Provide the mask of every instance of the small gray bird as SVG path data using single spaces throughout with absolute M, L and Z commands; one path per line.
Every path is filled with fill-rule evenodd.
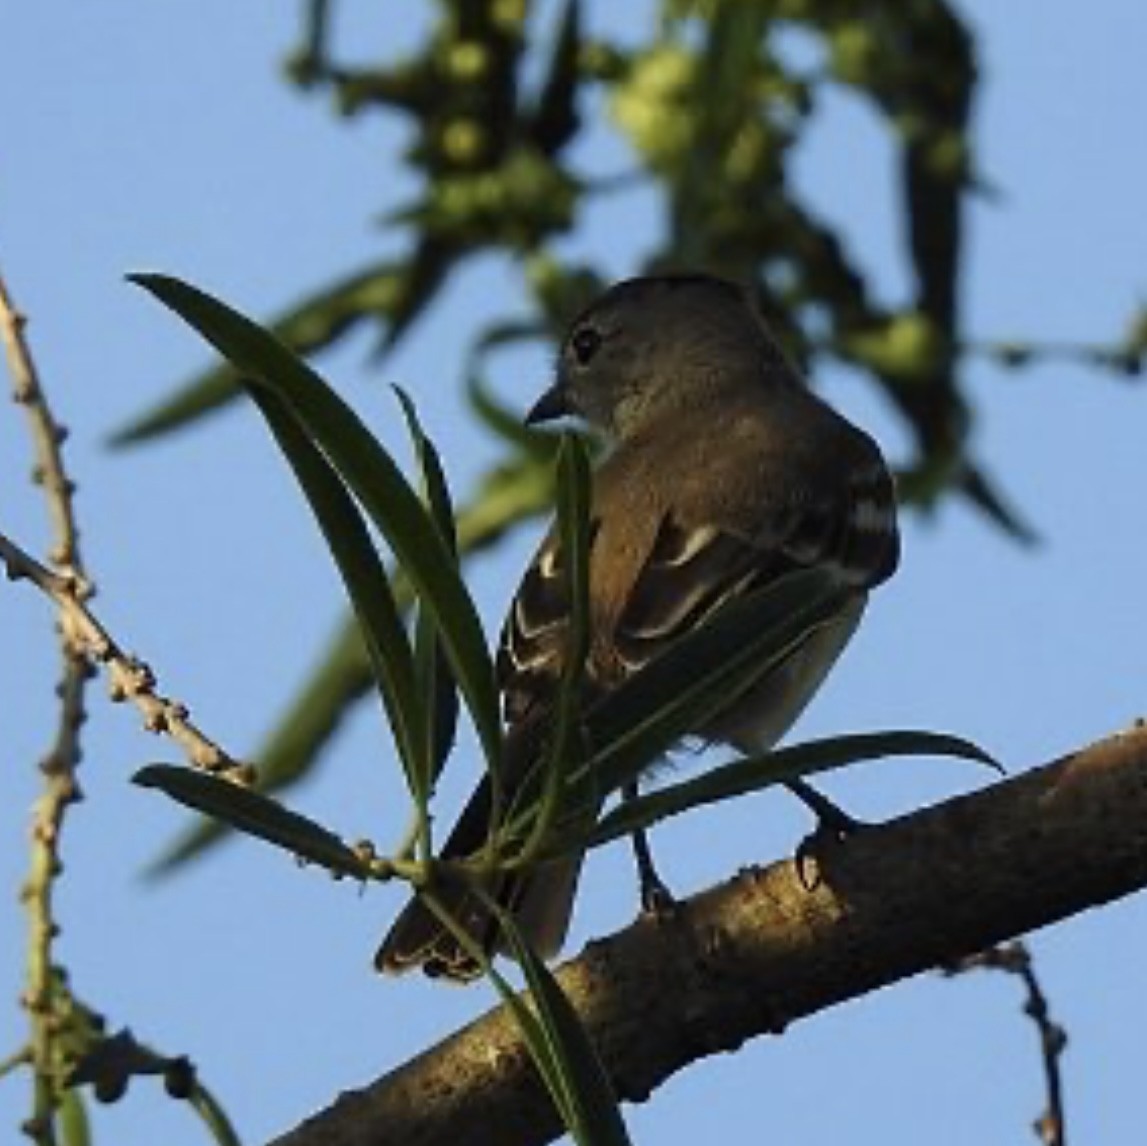
M 590 638 L 583 704 L 607 693 L 728 602 L 797 569 L 817 566 L 835 573 L 848 594 L 835 621 L 812 632 L 784 660 L 697 735 L 749 753 L 768 751 L 786 733 L 816 691 L 860 622 L 869 590 L 890 577 L 898 565 L 899 546 L 893 481 L 875 443 L 814 395 L 787 362 L 744 291 L 730 283 L 701 273 L 634 278 L 610 288 L 575 320 L 561 348 L 556 382 L 531 409 L 529 424 L 575 415 L 603 433 L 612 447 L 594 475 L 591 509 Z M 498 664 L 507 730 L 507 757 L 503 770 L 510 799 L 547 727 L 564 666 L 568 605 L 552 530 L 523 577 L 503 629 Z M 488 889 L 512 914 L 532 947 L 549 958 L 564 941 L 583 856 L 553 861 Z M 394 974 L 420 965 L 428 975 L 468 980 L 479 972 L 476 963 L 424 905 L 414 898 L 400 915 L 377 953 L 376 967 Z M 447 858 L 473 855 L 487 838 L 490 790 L 481 784 L 442 851 Z M 445 887 L 446 905 L 487 953 L 499 949 L 498 929 L 478 897 L 460 887 Z

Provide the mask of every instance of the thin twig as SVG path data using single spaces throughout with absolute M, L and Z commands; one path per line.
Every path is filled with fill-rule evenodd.
M 1040 1041 L 1047 1094 L 1046 1109 L 1032 1125 L 1043 1146 L 1066 1146 L 1066 1129 L 1061 1060 L 1068 1041 L 1065 1029 L 1052 1019 L 1047 997 L 1038 979 L 1031 954 L 1023 940 L 1010 943 L 994 947 L 962 960 L 955 966 L 947 969 L 947 973 L 956 974 L 979 968 L 1003 971 L 1021 978 L 1027 993 L 1024 1011 L 1036 1025 Z
M 1147 351 L 1138 336 L 1133 336 L 1121 343 L 984 340 L 968 340 L 961 344 L 961 354 L 985 358 L 1008 370 L 1018 370 L 1049 363 L 1064 362 L 1110 372 L 1126 379 L 1135 379 L 1143 374 Z
M 250 782 L 254 770 L 236 761 L 189 720 L 186 706 L 157 693 L 154 675 L 142 661 L 124 652 L 87 606 L 95 591 L 82 565 L 73 496 L 76 489 L 65 467 L 62 451 L 67 432 L 53 414 L 25 337 L 26 320 L 17 309 L 0 274 L 0 334 L 12 379 L 14 401 L 25 410 L 35 457 L 33 481 L 43 489 L 53 534 L 46 566 L 0 534 L 0 559 L 12 580 L 29 579 L 56 604 L 63 669 L 57 692 L 61 702 L 55 742 L 41 763 L 46 785 L 33 810 L 30 870 L 21 892 L 30 928 L 24 1003 L 32 1019 L 29 1045 L 3 1064 L 6 1070 L 27 1063 L 34 1075 L 33 1110 L 23 1129 L 40 1146 L 56 1146 L 55 1115 L 64 1083 L 61 1073 L 66 1069 L 58 1038 L 63 1033 L 57 1015 L 61 977 L 54 963 L 53 942 L 59 930 L 53 911 L 54 882 L 62 869 L 60 843 L 68 807 L 82 797 L 75 775 L 81 759 L 80 729 L 86 717 L 84 692 L 95 662 L 106 666 L 112 700 L 130 700 L 142 711 L 147 729 L 168 734 L 181 745 L 194 765 Z
M 1137 338 L 1121 343 L 1031 341 L 1013 340 L 967 339 L 952 347 L 953 354 L 964 359 L 984 359 L 1005 370 L 1013 372 L 1050 364 L 1069 363 L 1105 371 L 1126 380 L 1142 378 L 1147 364 L 1147 350 Z M 810 338 L 808 345 L 812 351 L 828 356 L 848 359 L 855 356 L 836 337 Z
M 4 534 L 0 532 L 0 560 L 6 567 L 10 580 L 29 580 L 54 602 L 84 654 L 105 667 L 112 701 L 131 701 L 143 715 L 145 728 L 149 731 L 168 735 L 183 748 L 190 762 L 196 767 L 246 782 L 254 780 L 252 766 L 236 760 L 191 721 L 186 704 L 158 693 L 154 674 L 146 663 L 126 651 L 97 618 L 87 604 L 86 586 L 75 578 L 58 574 L 40 563 Z
M 28 917 L 29 944 L 23 1001 L 31 1019 L 30 1056 L 34 1078 L 33 1113 L 23 1128 L 29 1137 L 45 1146 L 55 1143 L 54 1115 L 59 1097 L 57 1030 L 52 1018 L 55 982 L 52 945 L 59 929 L 54 917 L 53 894 L 55 880 L 62 868 L 59 849 L 67 808 L 81 797 L 75 774 L 81 758 L 79 731 L 85 717 L 84 694 L 90 668 L 70 619 L 61 611 L 57 625 L 63 666 L 57 692 L 60 701 L 55 740 L 40 765 L 46 785 L 33 810 L 29 872 L 20 894 Z M 56 419 L 41 384 L 25 335 L 25 320 L 15 306 L 0 275 L 0 331 L 12 380 L 13 398 L 25 411 L 35 458 L 33 481 L 43 489 L 52 531 L 49 559 L 58 572 L 51 575 L 78 585 L 84 581 L 73 498 L 75 487 L 68 475 L 61 450 L 67 433 Z
M 19 1068 L 30 1065 L 32 1061 L 32 1049 L 30 1045 L 26 1045 L 0 1060 L 0 1080 Z

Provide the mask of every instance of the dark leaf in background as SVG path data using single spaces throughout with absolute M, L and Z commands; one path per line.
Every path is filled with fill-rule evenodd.
M 580 122 L 577 105 L 579 91 L 578 72 L 581 43 L 580 0 L 567 0 L 554 43 L 548 72 L 535 108 L 529 116 L 526 130 L 529 138 L 544 154 L 555 155 L 576 135 Z
M 403 282 L 406 275 L 403 265 L 387 261 L 373 265 L 311 295 L 270 322 L 266 327 L 277 339 L 301 356 L 328 348 L 365 320 L 387 326 L 405 296 Z M 116 446 L 136 444 L 186 426 L 232 402 L 241 393 L 235 366 L 225 363 L 196 377 L 152 410 L 146 412 L 113 434 L 110 442 Z

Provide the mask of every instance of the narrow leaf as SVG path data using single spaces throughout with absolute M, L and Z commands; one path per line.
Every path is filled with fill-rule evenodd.
M 531 138 L 546 155 L 553 155 L 566 145 L 578 129 L 579 123 L 577 100 L 579 89 L 579 59 L 581 50 L 580 19 L 580 5 L 578 0 L 567 0 L 553 48 L 546 79 L 528 128 Z
M 288 788 L 314 767 L 345 716 L 360 698 L 372 691 L 373 679 L 357 619 L 350 615 L 341 624 L 311 675 L 302 683 L 278 725 L 273 728 L 257 753 L 260 789 L 267 792 Z M 457 512 L 458 545 L 465 554 L 477 553 L 497 543 L 513 525 L 552 506 L 552 467 L 524 458 L 495 468 L 483 479 L 473 500 Z M 229 829 L 219 821 L 201 820 L 178 837 L 149 869 L 149 874 L 164 875 L 215 842 Z M 393 578 L 396 601 L 401 611 L 409 605 L 409 584 L 400 576 Z
M 143 787 L 157 789 L 183 805 L 223 820 L 244 833 L 261 839 L 338 874 L 364 879 L 371 873 L 359 856 L 335 834 L 313 821 L 256 792 L 210 774 L 180 766 L 156 764 L 145 767 L 135 774 L 133 782 Z
M 423 756 L 427 769 L 422 790 L 428 796 L 444 766 L 455 741 L 459 705 L 457 684 L 438 634 L 433 612 L 418 602 L 414 631 L 414 658 L 420 696 L 426 700 L 422 730 Z M 411 399 L 401 388 L 395 387 L 411 436 L 422 477 L 423 495 L 426 507 L 452 555 L 457 559 L 458 545 L 452 499 L 438 452 L 424 432 Z
M 959 482 L 959 488 L 969 499 L 1012 539 L 1026 546 L 1038 545 L 1041 539 L 1037 530 L 1027 521 L 1000 490 L 995 482 L 981 466 L 971 463 L 965 467 Z
M 411 398 L 401 387 L 394 386 L 393 390 L 398 398 L 405 417 L 416 455 L 423 481 L 425 502 L 432 519 L 451 553 L 457 556 L 457 541 L 452 500 L 439 453 L 424 431 Z
M 241 1146 L 241 1141 L 225 1110 L 213 1094 L 202 1082 L 197 1080 L 195 1087 L 189 1098 L 189 1102 L 198 1115 L 206 1130 L 213 1138 L 217 1146 Z
M 323 455 L 312 443 L 282 401 L 271 391 L 253 389 L 251 394 L 293 470 L 329 546 L 360 623 L 376 684 L 396 741 L 410 788 L 416 799 L 426 798 L 426 765 L 421 730 L 425 723 L 423 700 L 418 688 L 412 653 L 388 577 L 356 505 Z
M 589 463 L 585 448 L 575 435 L 563 435 L 558 457 L 558 489 L 557 524 L 563 580 L 567 597 L 567 622 L 563 671 L 543 765 L 542 791 L 537 815 L 521 857 L 524 863 L 542 846 L 550 827 L 560 815 L 563 798 L 569 791 L 565 779 L 579 767 L 585 754 L 581 736 L 581 693 L 590 641 L 589 596 L 589 576 L 591 533 L 590 517 L 591 483 Z
M 516 1023 L 532 1059 L 565 1125 L 570 1125 L 563 1102 L 564 1090 L 549 1051 L 549 1045 L 539 1018 L 526 1003 L 524 998 L 495 968 L 481 945 L 476 942 L 467 929 L 444 908 L 432 892 L 423 890 L 423 900 L 428 908 L 450 932 L 494 987 Z M 485 906 L 495 915 L 503 915 L 502 909 L 492 897 L 484 897 Z
M 630 1141 L 621 1114 L 619 1104 L 603 1065 L 579 1017 L 555 978 L 522 937 L 509 913 L 499 909 L 499 923 L 517 962 L 522 966 L 545 1048 L 533 1052 L 536 1060 L 543 1053 L 549 1065 L 547 1079 L 567 1127 L 575 1141 L 586 1146 L 626 1146 Z
M 393 350 L 426 311 L 450 273 L 466 255 L 465 248 L 453 240 L 439 235 L 423 233 L 419 238 L 414 249 L 404 260 L 396 289 L 388 307 L 388 323 L 375 358 L 383 357 Z
M 604 794 L 617 789 L 638 775 L 685 735 L 698 732 L 731 701 L 816 630 L 836 617 L 844 598 L 838 580 L 828 571 L 814 569 L 793 573 L 742 600 L 733 602 L 630 678 L 587 712 L 585 719 L 596 754 L 588 765 Z
M 532 1059 L 568 1132 L 580 1146 L 628 1146 L 629 1140 L 612 1087 L 598 1057 L 578 1017 L 557 982 L 525 942 L 510 914 L 490 896 L 483 896 L 486 907 L 495 915 L 514 957 L 522 967 L 531 993 L 529 1002 L 524 994 L 516 991 L 492 964 L 481 947 L 431 894 L 426 896 L 426 905 L 455 936 L 495 988 L 516 1023 Z
M 308 773 L 356 701 L 373 691 L 374 679 L 364 645 L 362 627 L 352 613 L 347 612 L 319 660 L 286 707 L 286 712 L 252 755 L 259 761 L 258 788 L 265 794 L 287 789 Z M 146 868 L 147 878 L 164 876 L 219 842 L 230 830 L 226 823 L 198 816 L 184 831 L 180 832 Z
M 151 274 L 132 278 L 187 321 L 257 385 L 266 386 L 288 404 L 313 441 L 320 447 L 389 543 L 420 596 L 433 611 L 450 662 L 475 723 L 487 759 L 499 760 L 501 731 L 493 667 L 477 613 L 444 540 L 394 462 L 353 411 L 311 369 L 266 331 L 220 302 L 175 278 Z
M 835 576 L 821 569 L 796 572 L 745 598 L 728 605 L 592 706 L 582 716 L 583 732 L 592 749 L 589 759 L 568 778 L 577 812 L 584 806 L 587 786 L 602 799 L 639 776 L 685 736 L 698 733 L 727 706 L 839 611 L 843 593 Z M 525 815 L 517 815 L 506 827 L 506 835 L 511 836 L 527 827 Z M 563 835 L 568 835 L 573 824 L 561 824 Z
M 792 780 L 870 760 L 908 756 L 953 757 L 974 761 L 1000 770 L 999 765 L 978 746 L 959 737 L 925 731 L 899 730 L 878 733 L 851 735 L 812 741 L 741 759 L 710 770 L 703 775 L 623 803 L 601 820 L 588 839 L 589 846 L 598 846 L 694 808 L 740 796 Z M 584 839 L 575 842 L 585 845 Z

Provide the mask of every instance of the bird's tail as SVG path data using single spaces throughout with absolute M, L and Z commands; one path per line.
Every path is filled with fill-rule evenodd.
M 526 942 L 536 954 L 546 959 L 556 954 L 565 938 L 584 854 L 553 860 L 530 871 L 500 878 L 498 883 L 485 889 L 492 899 L 509 912 Z M 429 976 L 467 982 L 481 974 L 481 965 L 420 898 L 415 897 L 407 904 L 388 933 L 374 958 L 377 970 L 396 975 L 419 966 Z M 437 893 L 438 903 L 454 918 L 488 957 L 497 951 L 508 953 L 498 923 L 484 899 L 472 889 L 458 885 L 442 887 Z
M 462 883 L 444 884 L 434 890 L 439 903 L 488 957 L 495 952 L 509 953 L 498 922 L 488 905 L 486 896 L 510 913 L 529 946 L 544 959 L 554 956 L 561 947 L 568 927 L 585 852 L 578 852 L 511 874 L 493 874 L 479 891 Z M 480 963 L 417 895 L 406 905 L 380 945 L 374 963 L 380 972 L 399 974 L 419 966 L 429 976 L 465 981 L 480 975 Z M 441 853 L 443 858 L 461 859 L 476 854 L 485 843 L 490 824 L 491 799 L 488 780 L 483 779 L 464 810 Z

